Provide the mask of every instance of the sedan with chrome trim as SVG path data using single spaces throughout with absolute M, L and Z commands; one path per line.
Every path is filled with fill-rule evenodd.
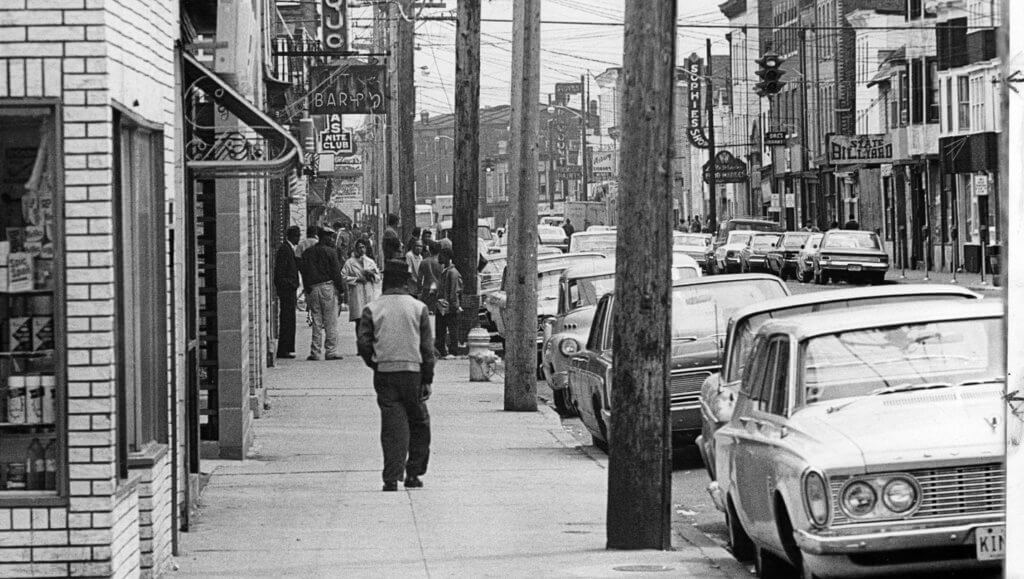
M 882 282 L 889 267 L 889 258 L 876 234 L 870 231 L 848 230 L 832 230 L 824 233 L 817 253 L 813 256 L 814 266 L 814 281 L 818 284 L 826 284 L 831 280 L 845 280 L 849 282 L 866 281 L 872 284 L 877 284 Z
M 744 273 L 758 271 L 769 271 L 767 258 L 769 253 L 782 236 L 782 234 L 769 232 L 765 233 L 759 232 L 754 234 L 740 251 L 740 271 Z
M 672 339 L 670 393 L 671 425 L 674 443 L 677 448 L 689 443 L 700 433 L 701 424 L 699 402 L 701 384 L 708 375 L 718 370 L 720 364 L 721 342 L 728 320 L 734 312 L 745 305 L 788 295 L 790 290 L 777 277 L 764 274 L 738 274 L 732 275 L 675 280 L 672 291 Z M 612 346 L 614 329 L 612 321 L 616 295 L 612 293 L 604 296 L 598 303 L 585 347 L 580 353 L 571 359 L 568 376 L 568 385 L 582 421 L 592 435 L 596 445 L 606 447 L 611 434 L 608 429 L 612 410 L 610 394 L 613 366 Z
M 711 489 L 717 507 L 725 512 L 733 554 L 740 560 L 753 559 L 761 577 L 858 577 L 934 571 L 971 573 L 985 568 L 998 569 L 1005 554 L 1004 382 L 1006 370 L 1004 304 L 994 299 L 882 305 L 871 308 L 801 315 L 767 322 L 758 329 L 731 421 L 715 433 L 717 482 Z
M 779 276 L 784 280 L 791 276 L 796 277 L 798 266 L 797 262 L 799 253 L 811 236 L 810 231 L 785 232 L 778 241 L 768 252 L 766 256 L 766 266 L 769 272 Z

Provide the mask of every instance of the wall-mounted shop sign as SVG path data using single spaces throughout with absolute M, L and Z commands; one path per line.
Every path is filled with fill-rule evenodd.
M 786 131 L 766 131 L 764 135 L 764 146 L 786 146 L 788 135 Z
M 322 35 L 326 51 L 344 53 L 349 50 L 348 39 L 347 0 L 322 0 Z
M 880 164 L 893 162 L 893 148 L 891 136 L 887 134 L 868 134 L 866 135 L 829 135 L 827 151 L 829 163 L 834 165 L 855 164 Z
M 685 61 L 685 69 L 688 77 L 687 84 L 688 106 L 688 126 L 687 131 L 689 139 L 692 145 L 699 148 L 708 148 L 709 140 L 704 131 L 702 116 L 702 90 L 703 60 L 695 54 L 691 54 Z
M 384 65 L 350 64 L 344 62 L 338 65 L 328 65 L 315 67 L 312 72 L 313 90 L 309 95 L 309 114 L 386 114 L 389 96 L 386 78 L 386 70 Z
M 727 149 L 716 153 L 714 165 L 715 179 L 717 184 L 730 183 L 744 183 L 748 182 L 748 169 L 746 164 L 742 160 L 735 158 Z M 710 163 L 705 163 L 703 167 L 703 179 L 705 183 L 709 183 L 710 173 Z
M 320 149 L 323 153 L 332 154 L 339 156 L 346 155 L 351 155 L 355 150 L 352 131 L 343 127 L 342 124 L 341 115 L 329 115 L 326 128 L 320 132 Z
M 557 103 L 564 105 L 567 101 L 570 94 L 581 94 L 583 91 L 582 83 L 578 82 L 573 83 L 556 83 L 555 88 L 555 99 Z

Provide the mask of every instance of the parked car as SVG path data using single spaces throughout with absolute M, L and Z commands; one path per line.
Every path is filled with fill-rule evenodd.
M 766 256 L 768 272 L 780 276 L 784 280 L 791 276 L 796 277 L 798 267 L 797 265 L 799 253 L 812 234 L 811 232 L 786 232 L 782 236 L 768 252 Z
M 538 245 L 545 246 L 555 247 L 564 252 L 568 251 L 569 243 L 568 237 L 565 231 L 560 227 L 548 225 L 537 225 Z
M 691 257 L 706 271 L 709 263 L 713 258 L 714 251 L 712 241 L 712 236 L 709 234 L 695 233 L 689 233 L 676 231 L 673 235 L 673 251 L 683 251 Z
M 778 222 L 752 218 L 733 218 L 722 222 L 719 224 L 714 244 L 716 248 L 721 245 L 728 242 L 730 234 L 735 231 L 758 232 L 783 232 L 782 227 Z
M 753 234 L 739 253 L 740 267 L 740 272 L 768 271 L 767 264 L 767 254 L 774 246 L 781 239 L 782 235 L 777 233 L 763 233 L 759 232 Z
M 740 266 L 740 253 L 750 239 L 754 234 L 748 231 L 737 231 L 729 234 L 725 242 L 717 247 L 714 252 L 709 273 L 730 273 L 739 272 Z
M 884 250 L 877 235 L 870 231 L 844 230 L 832 230 L 824 233 L 818 252 L 813 256 L 814 268 L 814 282 L 820 284 L 825 284 L 834 279 L 844 279 L 849 282 L 864 280 L 873 284 L 881 283 L 889 266 L 888 254 Z
M 1003 304 L 997 300 L 888 305 L 846 312 L 803 315 L 766 323 L 759 329 L 731 421 L 715 434 L 717 486 L 711 496 L 725 513 L 734 555 L 741 560 L 753 558 L 760 577 L 905 575 L 920 571 L 964 572 L 985 567 L 998 569 L 1005 552 L 1004 382 L 1005 366 Z
M 672 294 L 672 348 L 670 394 L 671 424 L 674 445 L 679 448 L 693 440 L 700 432 L 700 384 L 720 366 L 721 337 L 733 312 L 746 305 L 788 295 L 788 289 L 777 277 L 760 274 L 740 274 L 683 280 L 674 283 Z M 607 447 L 610 434 L 611 400 L 607 385 L 613 373 L 612 336 L 614 330 L 612 321 L 616 298 L 613 292 L 601 298 L 597 306 L 585 347 L 570 363 L 568 385 L 582 421 L 598 446 Z
M 557 313 L 544 322 L 544 344 L 542 352 L 541 368 L 546 382 L 553 392 L 553 401 L 558 412 L 564 415 L 575 415 L 575 406 L 567 387 L 569 369 L 571 357 L 579 352 L 586 341 L 592 322 L 595 308 L 600 297 L 613 290 L 615 278 L 615 260 L 609 259 L 585 263 L 568 268 L 561 274 Z M 700 277 L 701 271 L 695 260 L 681 252 L 673 252 L 672 280 L 690 279 Z
M 812 233 L 807 240 L 802 246 L 797 256 L 796 263 L 797 267 L 796 274 L 796 279 L 804 284 L 812 280 L 814 268 L 814 258 L 819 248 L 823 233 Z
M 596 252 L 604 254 L 610 257 L 614 256 L 616 251 L 616 243 L 617 235 L 615 229 L 609 230 L 593 231 L 589 230 L 575 233 L 569 241 L 569 252 Z
M 737 311 L 728 323 L 721 371 L 711 374 L 701 386 L 702 433 L 696 442 L 712 481 L 715 480 L 715 440 L 713 434 L 731 418 L 739 390 L 741 377 L 748 362 L 753 340 L 760 326 L 765 322 L 804 314 L 853 308 L 864 308 L 893 303 L 913 303 L 938 300 L 980 299 L 980 295 L 960 286 L 940 284 L 906 284 L 865 288 L 851 288 L 825 292 L 815 292 L 775 299 L 750 305 Z

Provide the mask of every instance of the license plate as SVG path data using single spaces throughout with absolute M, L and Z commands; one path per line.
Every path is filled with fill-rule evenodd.
M 1005 558 L 1005 526 L 993 526 L 989 527 L 978 527 L 975 532 L 976 554 L 978 560 L 997 560 Z
M 857 264 L 852 264 L 848 267 L 849 271 L 860 271 L 862 270 L 862 266 Z

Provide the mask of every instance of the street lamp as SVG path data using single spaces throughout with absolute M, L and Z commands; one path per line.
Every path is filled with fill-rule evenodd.
M 587 118 L 585 114 L 565 106 L 556 104 L 549 104 L 547 110 L 549 114 L 555 114 L 557 110 L 563 110 L 568 112 L 580 119 L 580 145 L 581 149 L 580 153 L 581 185 L 580 194 L 581 200 L 585 201 L 588 199 L 587 188 L 588 184 L 587 165 Z M 583 107 L 585 112 L 586 106 L 584 102 Z

